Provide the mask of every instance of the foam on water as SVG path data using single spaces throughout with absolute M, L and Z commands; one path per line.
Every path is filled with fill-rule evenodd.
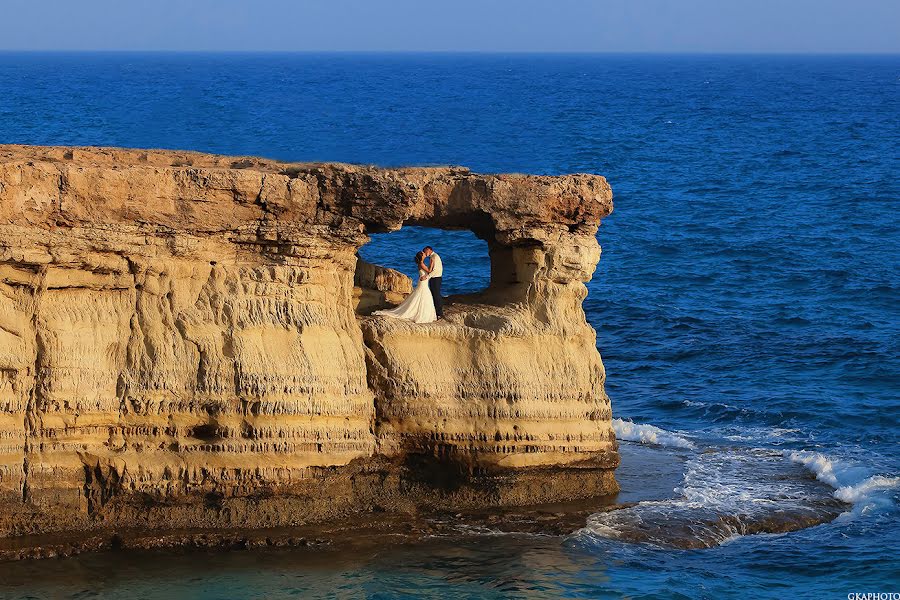
M 808 451 L 793 451 L 784 453 L 790 460 L 805 467 L 818 479 L 834 488 L 833 497 L 854 507 L 845 516 L 863 513 L 880 506 L 888 506 L 892 501 L 886 496 L 886 492 L 900 487 L 900 477 L 879 475 L 871 475 L 866 469 L 832 459 L 821 453 Z
M 381 551 L 381 562 L 336 563 L 333 554 L 311 569 L 310 554 L 207 553 L 150 560 L 114 552 L 61 561 L 4 565 L 0 578 L 6 584 L 16 568 L 31 597 L 194 598 L 200 596 L 333 597 L 337 594 L 434 597 L 527 595 L 580 597 L 839 598 L 851 591 L 886 590 L 900 569 L 898 505 L 900 462 L 896 414 L 900 413 L 897 291 L 900 178 L 896 174 L 899 57 L 844 57 L 320 55 L 28 54 L 0 53 L 0 139 L 6 142 L 190 149 L 291 160 L 342 161 L 381 165 L 460 164 L 481 172 L 600 173 L 609 177 L 617 209 L 600 227 L 603 255 L 583 305 L 603 355 L 615 414 L 688 432 L 694 451 L 640 424 L 619 424 L 622 453 L 620 501 L 640 504 L 597 518 L 581 539 L 596 547 L 585 553 L 547 551 L 546 539 L 494 535 L 470 542 L 467 535 Z M 441 245 L 444 260 L 458 259 L 443 285 L 480 290 L 490 271 L 486 248 L 451 232 L 426 240 Z M 734 537 L 745 532 L 777 529 L 780 506 L 797 528 L 849 510 L 848 519 L 782 536 Z M 361 249 L 404 261 L 421 242 L 397 245 L 408 227 Z M 781 451 L 816 450 L 847 463 L 829 467 L 837 486 L 809 475 L 819 466 L 828 477 L 827 459 L 799 465 Z M 671 543 L 720 546 L 706 552 L 670 552 Z M 613 541 L 613 537 L 658 541 L 657 547 Z M 775 434 L 775 427 L 801 430 Z
M 711 446 L 687 459 L 681 484 L 674 488 L 674 498 L 646 501 L 621 509 L 593 515 L 578 535 L 640 543 L 661 547 L 699 548 L 716 546 L 745 535 L 794 531 L 839 518 L 843 519 L 889 507 L 894 502 L 889 492 L 900 487 L 900 477 L 872 474 L 871 469 L 831 458 L 819 452 L 801 451 L 782 451 L 775 448 Z M 615 429 L 640 442 L 661 446 L 660 437 L 677 436 L 653 426 L 619 422 Z M 798 432 L 781 428 L 770 433 L 775 437 Z M 753 439 L 770 436 L 755 431 L 743 437 Z
M 617 439 L 674 448 L 691 449 L 697 448 L 694 443 L 681 435 L 647 424 L 640 424 L 616 418 L 612 423 Z
M 707 429 L 705 433 L 715 434 L 721 431 L 723 438 L 728 441 L 772 445 L 800 442 L 804 440 L 801 430 L 794 428 L 766 427 L 724 427 L 726 428 Z
M 635 506 L 593 515 L 580 534 L 648 544 L 655 546 L 689 548 L 713 547 L 743 535 L 792 531 L 834 519 L 845 510 L 842 499 L 832 494 L 829 487 L 818 481 L 810 479 L 778 450 L 762 448 L 717 448 L 713 447 L 691 457 L 686 461 L 682 483 L 672 491 L 677 495 L 671 499 L 640 502 Z

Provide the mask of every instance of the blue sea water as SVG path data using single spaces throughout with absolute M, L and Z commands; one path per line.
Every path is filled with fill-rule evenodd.
M 623 460 L 618 474 L 629 509 L 591 517 L 585 528 L 561 537 L 460 530 L 459 535 L 340 557 L 303 552 L 160 555 L 93 555 L 61 561 L 0 565 L 0 597 L 284 598 L 295 597 L 846 598 L 848 593 L 900 592 L 900 448 L 898 266 L 900 262 L 900 56 L 264 55 L 0 54 L 0 143 L 100 145 L 176 148 L 297 160 L 361 162 L 383 165 L 460 164 L 482 172 L 599 173 L 610 179 L 616 209 L 599 230 L 603 256 L 584 305 L 606 365 Z M 444 256 L 448 291 L 476 290 L 488 280 L 485 246 L 464 232 L 403 231 L 375 238 L 362 252 L 372 260 L 409 270 L 411 254 L 427 240 Z M 835 498 L 846 502 L 843 514 L 832 522 L 784 534 L 747 535 L 745 524 L 810 510 Z

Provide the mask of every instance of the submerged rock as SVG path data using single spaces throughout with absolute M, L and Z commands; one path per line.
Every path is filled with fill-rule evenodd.
M 459 509 L 565 501 L 614 493 L 618 457 L 601 359 L 581 305 L 601 251 L 594 237 L 601 219 L 612 211 L 610 188 L 602 176 L 475 175 L 459 167 L 390 169 L 334 164 L 297 164 L 179 152 L 89 148 L 0 146 L 0 534 L 5 536 L 126 527 L 150 529 L 291 526 L 369 510 Z M 470 229 L 489 244 L 492 283 L 484 293 L 452 299 L 445 321 L 423 325 L 366 316 L 374 307 L 399 301 L 411 286 L 401 274 L 357 260 L 357 251 L 370 234 L 410 225 Z

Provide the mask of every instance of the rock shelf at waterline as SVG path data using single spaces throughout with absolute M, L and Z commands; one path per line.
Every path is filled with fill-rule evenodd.
M 0 506 L 0 535 L 9 536 L 133 527 L 150 529 L 294 526 L 369 511 L 455 510 L 576 500 L 614 494 L 618 454 L 595 332 L 586 320 L 581 303 L 601 253 L 595 236 L 601 219 L 612 211 L 611 189 L 602 176 L 477 175 L 458 167 L 390 169 L 334 164 L 298 164 L 180 152 L 99 148 L 0 146 Z M 426 326 L 368 316 L 374 309 L 397 302 L 410 287 L 405 275 L 357 260 L 368 233 L 395 230 L 407 224 L 470 230 L 489 244 L 491 283 L 482 293 L 450 298 L 446 320 Z

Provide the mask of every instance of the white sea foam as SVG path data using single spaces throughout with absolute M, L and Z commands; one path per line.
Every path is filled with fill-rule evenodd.
M 834 472 L 834 463 L 824 455 L 816 452 L 802 451 L 792 451 L 786 453 L 791 460 L 804 466 L 816 476 L 816 478 L 836 488 L 841 487 Z
M 749 534 L 781 533 L 836 519 L 846 519 L 891 505 L 894 501 L 892 494 L 900 485 L 900 477 L 874 474 L 871 468 L 834 460 L 819 452 L 783 451 L 772 448 L 713 446 L 686 458 L 682 483 L 674 489 L 676 496 L 668 499 L 643 501 L 635 505 L 593 515 L 579 534 L 595 539 L 603 538 L 685 548 L 712 547 Z M 690 440 L 652 426 L 636 424 L 616 419 L 614 426 L 619 437 L 650 444 L 676 443 L 680 447 Z M 785 428 L 755 432 L 761 437 L 790 437 L 798 432 Z M 806 476 L 793 463 L 799 464 L 815 475 L 818 482 Z
M 615 432 L 618 439 L 668 447 L 688 449 L 692 449 L 696 447 L 694 443 L 685 437 L 648 424 L 640 424 L 616 418 L 612 423 Z
M 835 488 L 833 495 L 837 499 L 854 506 L 852 513 L 865 512 L 876 506 L 890 503 L 889 499 L 885 498 L 883 492 L 900 487 L 900 477 L 889 477 L 881 475 L 870 475 L 860 468 L 834 460 L 818 452 L 804 451 L 794 451 L 785 453 L 793 461 L 802 465 L 815 475 L 817 479 Z
M 800 437 L 796 435 L 801 433 L 799 429 L 787 428 L 753 427 L 747 428 L 733 428 L 729 430 L 736 432 L 722 436 L 729 441 L 748 442 L 757 442 L 780 443 L 790 441 L 799 441 Z
M 798 475 L 780 451 L 762 448 L 711 448 L 705 452 L 694 454 L 685 462 L 683 481 L 675 490 L 676 497 L 663 500 L 643 501 L 633 506 L 592 515 L 580 535 L 647 543 L 655 545 L 691 548 L 715 546 L 744 535 L 786 531 L 833 519 L 841 512 L 840 504 L 832 500 L 829 506 L 827 488 Z
M 871 500 L 873 492 L 877 492 L 900 487 L 900 477 L 873 476 L 858 484 L 854 485 L 840 487 L 834 493 L 835 497 L 843 501 L 853 504 L 858 504 L 862 502 Z

